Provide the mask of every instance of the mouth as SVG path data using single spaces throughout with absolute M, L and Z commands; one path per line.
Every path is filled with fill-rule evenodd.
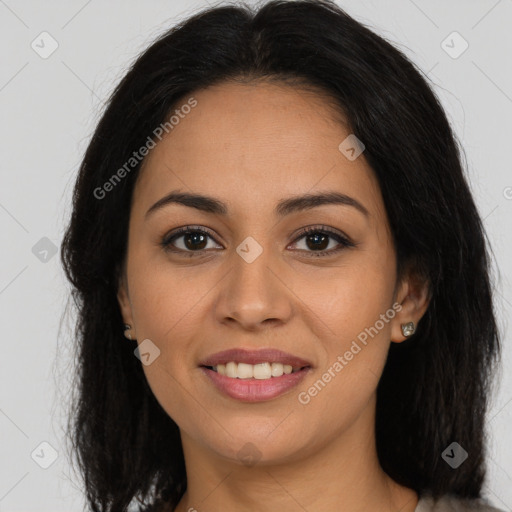
M 312 364 L 306 360 L 278 350 L 268 349 L 253 351 L 242 349 L 234 349 L 212 355 L 199 365 L 202 371 L 218 391 L 234 399 L 246 402 L 257 402 L 271 400 L 288 392 L 300 382 L 312 368 Z

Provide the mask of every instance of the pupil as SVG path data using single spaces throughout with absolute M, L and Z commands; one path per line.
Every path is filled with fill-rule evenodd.
M 308 248 L 313 249 L 325 249 L 328 245 L 328 236 L 324 234 L 318 233 L 320 234 L 315 234 L 307 236 L 307 242 Z M 312 241 L 310 240 L 314 240 L 314 242 L 313 246 L 310 246 L 309 241 Z M 320 241 L 320 244 L 317 243 Z
M 203 245 L 206 239 L 205 235 L 200 233 L 187 233 L 184 237 L 186 247 L 189 249 L 203 249 L 205 245 L 200 247 L 197 244 L 197 242 L 203 242 Z M 200 239 L 202 238 L 203 240 Z

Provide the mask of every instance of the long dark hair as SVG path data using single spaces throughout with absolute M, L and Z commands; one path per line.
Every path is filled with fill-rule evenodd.
M 385 472 L 397 482 L 425 495 L 453 494 L 469 498 L 479 498 L 485 474 L 485 415 L 493 368 L 499 357 L 500 343 L 491 294 L 489 253 L 484 229 L 463 172 L 460 148 L 445 114 L 426 77 L 397 48 L 362 25 L 329 0 L 271 1 L 256 9 L 242 4 L 209 7 L 169 30 L 140 55 L 113 92 L 85 154 L 74 189 L 72 216 L 63 240 L 61 256 L 77 311 L 76 340 L 76 389 L 68 430 L 84 482 L 88 502 L 94 511 L 125 511 L 134 500 L 144 505 L 164 503 L 176 506 L 187 487 L 179 428 L 157 402 L 147 382 L 139 360 L 132 353 L 137 344 L 124 339 L 122 318 L 116 297 L 121 265 L 126 253 L 131 196 L 141 163 L 127 169 L 126 163 L 182 101 L 200 89 L 226 80 L 276 80 L 319 89 L 334 101 L 355 135 L 366 145 L 364 155 L 379 181 L 395 244 L 399 278 L 410 265 L 430 283 L 431 302 L 414 335 L 403 344 L 392 344 L 377 393 L 376 441 L 379 460 Z M 456 471 L 440 455 L 454 441 L 471 454 Z M 124 164 L 127 171 L 103 199 L 98 192 Z

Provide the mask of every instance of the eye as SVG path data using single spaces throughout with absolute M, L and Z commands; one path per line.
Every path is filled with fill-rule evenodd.
M 348 247 L 353 247 L 356 245 L 342 234 L 324 226 L 317 227 L 313 226 L 303 229 L 295 240 L 292 245 L 304 239 L 304 247 L 298 249 L 303 252 L 312 253 L 308 256 L 319 257 L 332 255 Z M 200 254 L 209 249 L 223 247 L 208 247 L 208 239 L 215 241 L 215 239 L 208 229 L 191 226 L 187 226 L 174 231 L 164 237 L 160 243 L 164 250 L 168 252 L 178 253 L 188 256 L 193 256 L 198 253 Z M 334 248 L 327 249 L 332 241 L 335 241 Z
M 298 248 L 302 251 L 312 253 L 307 256 L 317 257 L 330 256 L 348 247 L 355 247 L 355 244 L 342 234 L 324 226 L 318 227 L 313 226 L 303 229 L 294 243 L 295 244 L 303 239 L 305 248 Z M 338 244 L 334 244 L 334 248 L 330 248 L 329 250 L 325 250 L 333 240 Z
M 187 226 L 175 231 L 164 237 L 160 244 L 166 251 L 185 254 L 188 256 L 193 256 L 193 253 L 201 252 L 212 247 L 208 247 L 208 238 L 214 240 L 214 239 L 210 232 L 202 228 Z M 179 241 L 179 243 L 174 242 Z

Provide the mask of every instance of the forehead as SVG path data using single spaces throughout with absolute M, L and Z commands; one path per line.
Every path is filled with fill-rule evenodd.
M 176 189 L 214 195 L 233 205 L 233 210 L 266 205 L 270 210 L 281 197 L 315 192 L 315 188 L 330 189 L 357 196 L 375 213 L 382 208 L 377 182 L 363 154 L 351 162 L 338 147 L 350 134 L 350 129 L 329 99 L 317 93 L 283 84 L 257 83 L 223 83 L 191 94 L 197 102 L 196 106 L 179 116 L 179 121 L 148 154 L 141 170 L 134 195 L 136 203 L 147 208 L 167 192 Z M 179 103 L 174 109 L 180 110 Z

